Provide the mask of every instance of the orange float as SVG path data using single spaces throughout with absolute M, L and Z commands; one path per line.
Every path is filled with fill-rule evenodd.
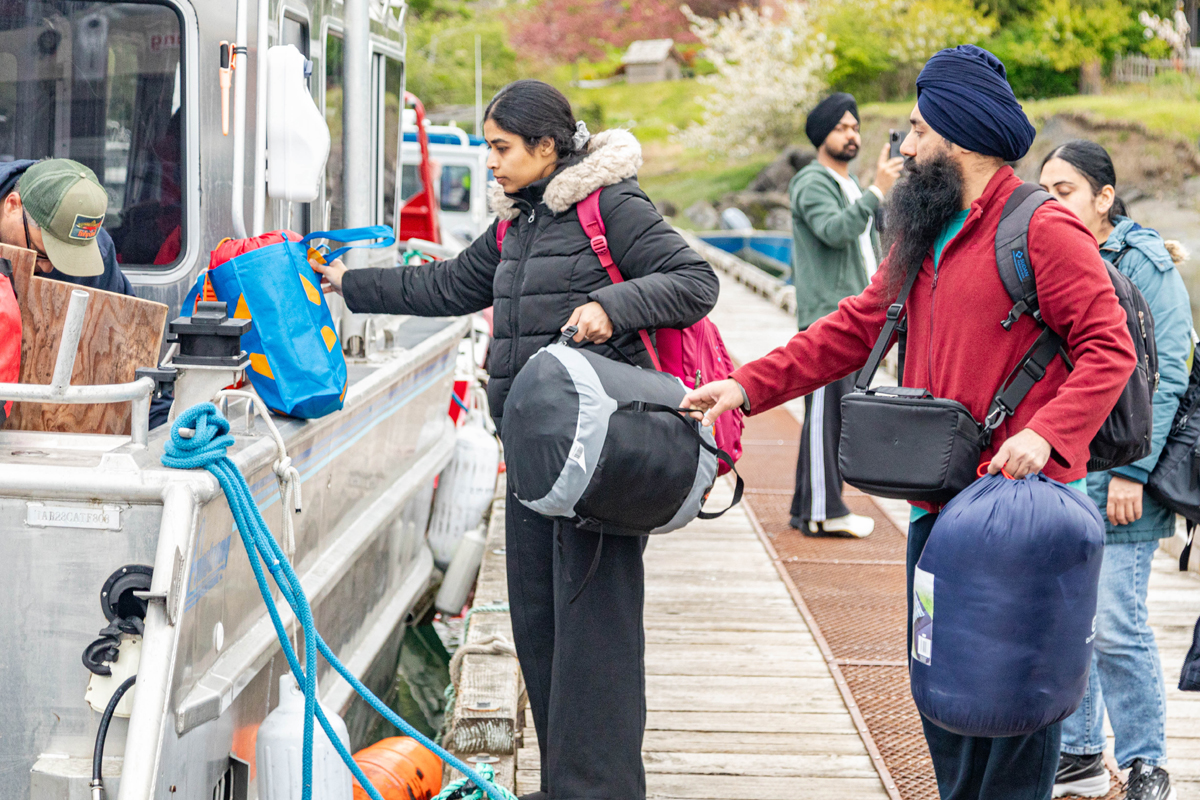
M 438 757 L 410 737 L 392 737 L 380 741 L 354 754 L 354 759 L 384 800 L 429 800 L 441 791 L 442 781 L 442 763 Z M 354 800 L 369 800 L 369 795 L 356 781 L 353 790 Z

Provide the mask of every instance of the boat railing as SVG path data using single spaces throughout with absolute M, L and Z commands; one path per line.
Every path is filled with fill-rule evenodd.
M 64 404 L 106 404 L 132 402 L 131 441 L 135 446 L 145 447 L 148 441 L 150 400 L 155 387 L 154 381 L 148 377 L 141 377 L 130 383 L 80 386 L 70 386 L 90 295 L 83 290 L 72 290 L 51 382 L 46 384 L 0 383 L 0 402 L 34 402 Z

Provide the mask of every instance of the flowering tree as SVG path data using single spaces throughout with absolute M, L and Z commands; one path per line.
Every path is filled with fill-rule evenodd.
M 740 158 L 758 150 L 786 146 L 803 130 L 805 115 L 826 89 L 826 76 L 834 64 L 829 41 L 815 30 L 809 5 L 797 1 L 782 3 L 778 21 L 773 8 L 736 10 L 716 20 L 698 16 L 687 6 L 681 7 L 694 33 L 704 47 L 704 56 L 713 63 L 717 72 L 699 79 L 714 88 L 703 100 L 702 121 L 675 135 L 685 145 Z
M 1173 58 L 1179 61 L 1185 61 L 1189 58 L 1190 42 L 1189 34 L 1191 30 L 1184 8 L 1183 1 L 1178 0 L 1172 20 L 1162 19 L 1157 15 L 1142 11 L 1139 15 L 1138 20 L 1145 28 L 1145 33 L 1147 40 L 1156 37 L 1165 42 L 1171 47 Z
M 672 38 L 681 43 L 696 41 L 680 8 L 680 0 L 542 0 L 521 13 L 519 24 L 512 30 L 512 43 L 518 50 L 538 58 L 559 63 L 602 59 L 610 48 L 623 49 L 635 40 L 665 38 Z M 733 6 L 739 0 L 701 0 L 707 9 L 715 9 L 717 14 Z

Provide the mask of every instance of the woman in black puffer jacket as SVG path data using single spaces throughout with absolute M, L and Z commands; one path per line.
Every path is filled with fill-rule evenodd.
M 523 80 L 501 89 L 486 110 L 484 132 L 492 151 L 487 162 L 496 179 L 491 196 L 493 209 L 512 224 L 499 247 L 496 223 L 457 257 L 426 266 L 347 271 L 338 263 L 318 268 L 354 311 L 435 316 L 468 314 L 494 305 L 494 336 L 489 355 L 489 402 L 498 427 L 502 426 L 505 397 L 517 372 L 537 350 L 554 342 L 569 324 L 579 327 L 575 340 L 609 357 L 626 357 L 648 368 L 654 368 L 637 331 L 694 325 L 714 307 L 719 283 L 710 266 L 663 220 L 635 180 L 642 158 L 639 144 L 627 130 L 609 130 L 590 138 L 561 93 L 541 81 Z M 584 797 L 635 800 L 646 796 L 641 750 L 645 721 L 642 537 L 612 536 L 603 545 L 601 561 L 586 589 L 571 603 L 597 551 L 599 534 L 582 531 L 560 519 L 556 538 L 555 522 L 522 506 L 510 493 L 506 506 L 508 583 L 514 637 L 538 737 L 541 759 L 541 791 L 527 797 L 573 800 Z M 626 280 L 614 285 L 591 248 L 574 206 L 597 189 L 611 255 Z

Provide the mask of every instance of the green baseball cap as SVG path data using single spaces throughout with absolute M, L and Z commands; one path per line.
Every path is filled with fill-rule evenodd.
M 104 263 L 96 240 L 106 214 L 108 197 L 93 171 L 81 163 L 67 159 L 47 159 L 30 166 L 18 181 L 17 190 L 28 216 L 41 228 L 45 252 L 56 269 L 68 275 L 79 277 L 97 276 L 104 272 Z

